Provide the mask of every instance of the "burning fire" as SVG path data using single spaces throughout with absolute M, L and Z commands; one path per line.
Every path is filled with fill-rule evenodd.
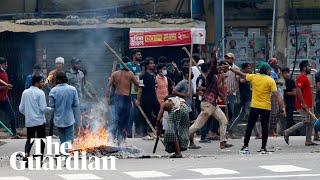
M 107 129 L 101 128 L 95 131 L 90 131 L 89 127 L 89 123 L 86 127 L 86 128 L 82 134 L 79 130 L 78 136 L 74 141 L 72 146 L 73 146 L 74 149 L 80 150 L 84 150 L 88 152 L 88 151 L 93 149 L 97 147 L 104 146 L 108 144 L 108 134 L 106 130 Z

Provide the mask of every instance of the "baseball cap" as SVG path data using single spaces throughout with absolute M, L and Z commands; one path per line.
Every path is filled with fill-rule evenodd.
M 197 64 L 198 66 L 206 62 L 202 59 L 200 59 Z
M 77 64 L 81 63 L 81 60 L 76 58 L 74 58 L 71 60 L 71 64 Z
M 235 59 L 235 57 L 233 53 L 227 53 L 227 55 L 226 53 L 224 57 L 228 57 L 234 59 Z
M 33 69 L 41 69 L 40 65 L 38 64 L 34 64 Z

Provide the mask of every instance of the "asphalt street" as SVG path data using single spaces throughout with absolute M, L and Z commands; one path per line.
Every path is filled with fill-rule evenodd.
M 235 146 L 227 150 L 221 151 L 219 148 L 219 142 L 215 141 L 207 144 L 199 144 L 202 148 L 198 150 L 190 150 L 183 152 L 184 158 L 180 159 L 170 159 L 165 151 L 163 146 L 159 143 L 156 155 L 152 155 L 152 150 L 155 141 L 147 141 L 139 139 L 127 139 L 127 145 L 132 145 L 144 151 L 144 155 L 151 155 L 151 158 L 127 159 L 116 159 L 116 170 L 74 171 L 70 171 L 65 168 L 61 170 L 48 171 L 42 170 L 38 171 L 32 170 L 24 170 L 18 171 L 11 168 L 9 164 L 9 157 L 13 152 L 23 150 L 24 146 L 25 140 L 1 140 L 7 142 L 7 144 L 0 146 L 0 180 L 27 180 L 50 179 L 64 180 L 101 179 L 175 179 L 179 180 L 186 179 L 194 180 L 199 179 L 203 180 L 228 179 L 304 179 L 302 180 L 320 179 L 320 168 L 319 164 L 320 156 L 320 147 L 308 147 L 304 146 L 304 137 L 291 137 L 290 141 L 290 145 L 286 145 L 282 137 L 269 138 L 267 149 L 274 151 L 268 154 L 261 154 L 255 151 L 260 149 L 261 140 L 251 139 L 250 146 L 251 153 L 247 155 L 239 154 L 238 152 L 242 145 L 242 140 L 228 140 Z

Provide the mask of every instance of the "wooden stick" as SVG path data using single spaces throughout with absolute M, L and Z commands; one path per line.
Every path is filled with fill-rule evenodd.
M 224 86 L 225 88 L 224 74 L 222 80 L 222 85 L 224 97 L 225 109 L 225 114 L 228 121 L 229 121 L 229 117 L 227 103 L 227 96 L 226 98 L 227 95 L 225 91 L 225 90 Z M 221 73 L 224 73 L 222 70 Z
M 310 110 L 306 110 L 309 115 L 315 120 L 317 121 L 318 119 Z
M 200 72 L 202 76 L 206 79 L 206 76 L 205 75 L 200 68 L 193 58 L 189 51 L 188 51 L 186 47 L 181 48 L 186 52 L 189 57 L 189 59 L 190 57 L 193 63 L 197 68 Z
M 111 54 L 114 54 L 119 63 L 121 63 L 125 70 L 129 70 L 129 69 L 119 56 L 109 45 L 108 43 L 104 42 L 105 46 L 113 53 Z
M 147 123 L 155 135 L 157 135 L 157 133 L 156 129 L 155 129 L 146 115 L 140 105 L 138 106 L 137 106 L 141 113 L 145 119 Z M 161 138 L 161 142 L 164 144 L 163 140 Z
M 189 70 L 188 85 L 188 91 L 187 92 L 189 93 L 189 97 L 191 94 L 191 85 L 192 81 L 191 83 L 192 69 L 192 56 L 191 56 L 189 56 L 190 61 L 189 62 Z M 191 48 L 190 53 L 192 55 L 193 53 L 193 44 L 191 44 Z
M 256 60 L 255 47 L 256 43 L 255 32 L 253 32 L 253 60 L 254 74 L 256 73 Z
M 1 83 L 6 86 L 8 86 L 8 83 L 7 83 L 0 79 L 0 83 Z

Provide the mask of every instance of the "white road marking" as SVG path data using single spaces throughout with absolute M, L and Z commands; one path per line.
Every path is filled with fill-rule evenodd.
M 298 174 L 296 175 L 281 175 L 263 176 L 244 176 L 232 177 L 228 177 L 210 178 L 206 178 L 188 179 L 171 179 L 174 180 L 227 180 L 244 179 L 268 179 L 279 178 L 283 178 L 300 177 L 320 177 L 320 174 Z
M 97 176 L 93 174 L 60 174 L 62 175 L 58 175 L 66 180 L 98 180 L 103 178 Z
M 170 175 L 160 172 L 156 171 L 133 171 L 131 172 L 124 172 L 124 173 L 129 175 L 135 178 L 149 178 L 164 177 L 169 177 Z
M 297 166 L 289 165 L 269 165 L 265 166 L 258 166 L 261 168 L 269 170 L 273 172 L 289 172 L 304 171 L 310 171 L 310 169 L 302 168 Z
M 23 176 L 15 176 L 11 177 L 0 177 L 0 180 L 30 180 L 30 179 Z
M 189 169 L 187 170 L 198 172 L 204 175 L 216 175 L 231 174 L 239 174 L 239 172 L 233 170 L 220 168 L 198 168 L 196 169 Z

